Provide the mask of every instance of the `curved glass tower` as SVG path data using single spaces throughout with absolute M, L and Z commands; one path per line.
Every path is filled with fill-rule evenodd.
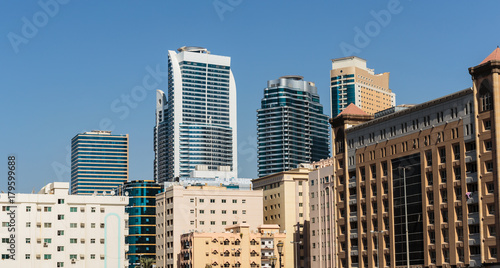
M 170 181 L 177 177 L 189 177 L 191 172 L 199 165 L 204 166 L 210 171 L 223 171 L 230 177 L 237 177 L 236 87 L 230 64 L 230 57 L 215 55 L 211 54 L 207 49 L 198 47 L 182 47 L 175 51 L 168 51 L 168 90 L 167 99 L 160 90 L 157 95 L 157 124 L 155 132 L 155 149 L 156 153 L 155 172 L 157 182 Z M 160 100 L 166 102 L 160 105 Z
M 319 102 L 316 85 L 312 82 L 304 81 L 302 76 L 283 76 L 278 79 L 268 81 L 268 86 L 264 90 L 264 97 L 261 101 L 261 109 L 257 110 L 258 116 L 257 128 L 258 132 L 258 173 L 259 177 L 295 168 L 300 164 L 321 160 L 329 157 L 329 135 L 328 116 L 323 114 L 323 107 Z

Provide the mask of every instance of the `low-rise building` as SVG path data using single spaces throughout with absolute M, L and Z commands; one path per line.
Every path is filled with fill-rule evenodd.
M 201 232 L 224 232 L 226 227 L 237 224 L 244 223 L 248 224 L 250 228 L 255 229 L 262 224 L 262 191 L 244 190 L 231 190 L 225 187 L 207 186 L 192 186 L 172 185 L 164 189 L 166 190 L 156 196 L 156 232 L 157 236 L 156 261 L 157 268 L 178 268 L 178 255 L 181 251 L 180 240 L 182 234 L 196 231 Z
M 280 256 L 279 251 L 292 246 L 283 244 L 287 234 L 279 232 L 280 227 L 277 225 L 260 225 L 254 232 L 248 224 L 243 223 L 227 227 L 226 232 L 214 233 L 206 233 L 192 232 L 182 235 L 180 245 L 182 249 L 179 256 L 180 260 L 179 263 L 181 268 L 205 267 L 232 267 L 251 268 L 255 267 L 268 268 L 273 267 L 271 262 L 274 262 L 275 267 L 279 267 Z M 284 258 L 281 266 L 286 267 Z M 281 250 L 278 246 L 282 246 Z
M 128 216 L 125 212 L 125 207 L 128 203 L 128 198 L 123 196 L 83 195 L 68 195 L 69 189 L 69 182 L 55 182 L 47 185 L 37 194 L 15 194 L 14 203 L 10 203 L 8 194 L 0 194 L 0 221 L 3 225 L 0 229 L 2 259 L 0 261 L 0 267 L 129 267 L 125 255 L 128 249 L 125 243 L 125 237 L 128 233 Z M 16 249 L 9 253 L 8 249 Z

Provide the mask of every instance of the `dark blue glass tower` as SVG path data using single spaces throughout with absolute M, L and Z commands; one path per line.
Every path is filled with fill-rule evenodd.
M 258 173 L 259 177 L 295 168 L 302 163 L 308 163 L 329 158 L 329 133 L 328 116 L 323 114 L 323 106 L 320 104 L 316 86 L 313 82 L 304 81 L 302 76 L 285 76 L 278 79 L 268 81 L 268 85 L 264 92 L 264 96 L 261 101 L 261 107 L 258 111 Z

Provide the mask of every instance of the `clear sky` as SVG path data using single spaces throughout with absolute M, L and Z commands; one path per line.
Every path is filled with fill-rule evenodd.
M 285 75 L 302 75 L 305 79 L 316 83 L 325 112 L 329 114 L 329 72 L 332 58 L 355 55 L 366 59 L 375 72 L 390 72 L 390 87 L 397 95 L 397 104 L 420 103 L 472 86 L 467 67 L 476 66 L 500 44 L 498 12 L 500 8 L 500 1 L 418 1 L 402 0 L 358 1 L 271 1 L 227 0 L 179 1 L 162 0 L 134 1 L 113 0 L 102 1 L 52 0 L 28 1 L 0 0 L 0 114 L 1 118 L 0 145 L 0 190 L 5 190 L 7 183 L 7 156 L 12 153 L 18 157 L 18 192 L 31 192 L 51 181 L 70 181 L 70 139 L 78 133 L 95 129 L 112 129 L 115 134 L 130 134 L 130 179 L 153 179 L 153 135 L 156 87 L 165 91 L 167 87 L 165 76 L 167 52 L 185 45 L 206 47 L 214 54 L 230 56 L 237 86 L 238 124 L 239 176 L 255 178 L 257 173 L 256 160 L 256 113 L 267 81 Z M 145 77 L 152 90 L 141 90 Z

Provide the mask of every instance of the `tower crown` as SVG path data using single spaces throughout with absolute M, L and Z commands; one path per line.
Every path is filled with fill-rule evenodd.
M 481 64 L 494 60 L 500 61 L 500 49 L 497 45 L 497 48 L 487 57 L 479 64 Z

